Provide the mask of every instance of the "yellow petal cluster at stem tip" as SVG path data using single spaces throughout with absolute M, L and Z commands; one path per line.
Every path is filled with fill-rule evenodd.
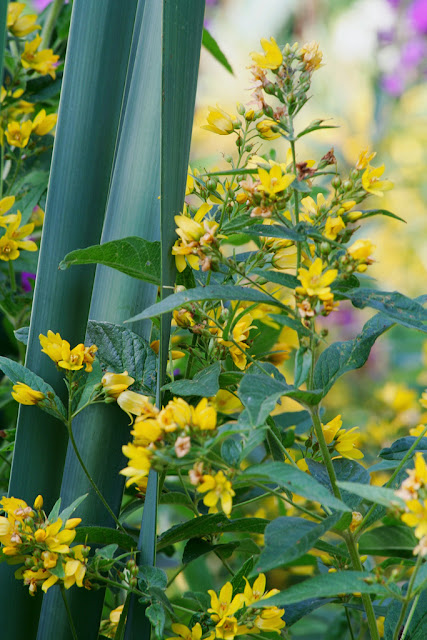
M 58 115 L 54 113 L 47 116 L 45 109 L 42 109 L 33 120 L 32 127 L 33 132 L 40 136 L 44 136 L 53 129 L 56 124 Z
M 320 68 L 323 57 L 322 53 L 319 49 L 319 45 L 315 41 L 310 43 L 306 43 L 301 49 L 300 54 L 305 65 L 305 70 L 311 73 L 319 68 Z
M 15 37 L 23 37 L 36 30 L 42 29 L 39 25 L 35 24 L 37 18 L 37 14 L 26 14 L 21 16 L 22 11 L 26 8 L 26 3 L 22 2 L 10 2 L 8 6 L 7 19 L 7 27 Z
M 216 107 L 209 106 L 208 109 L 209 111 L 207 116 L 207 120 L 208 124 L 201 127 L 202 128 L 215 133 L 219 135 L 228 135 L 232 133 L 234 129 L 233 119 L 228 113 L 223 110 L 217 105 Z
M 13 121 L 8 124 L 7 129 L 5 133 L 7 141 L 9 145 L 20 148 L 23 148 L 27 146 L 33 126 L 32 122 L 28 120 L 21 123 Z
M 341 429 L 342 425 L 341 415 L 339 415 L 325 425 L 322 424 L 322 428 L 326 443 L 329 445 L 333 443 L 336 451 L 343 457 L 350 459 L 362 459 L 365 455 L 356 446 L 359 436 L 357 432 L 358 427 L 354 427 L 349 430 Z
M 106 371 L 101 380 L 103 387 L 104 392 L 109 396 L 117 399 L 119 395 L 128 389 L 135 381 L 134 377 L 129 376 L 127 371 L 122 372 L 124 373 L 119 374 Z
M 257 188 L 257 190 L 265 193 L 269 196 L 274 195 L 283 191 L 295 180 L 295 174 L 283 174 L 280 165 L 275 165 L 268 171 L 262 168 L 258 168 L 258 176 L 261 183 Z
M 355 167 L 357 170 L 361 170 L 366 169 L 372 159 L 376 156 L 376 152 L 373 152 L 369 153 L 368 148 L 366 148 L 360 152 L 358 159 L 356 163 Z
M 178 635 L 171 637 L 167 638 L 167 640 L 201 640 L 203 632 L 200 623 L 196 623 L 191 630 L 186 626 L 182 624 L 178 623 L 172 623 L 172 631 Z M 213 640 L 215 637 L 215 632 L 211 632 L 208 636 L 205 636 L 204 640 Z
M 371 253 L 376 249 L 375 245 L 369 240 L 357 239 L 347 250 L 353 259 L 358 260 L 363 260 L 365 261 L 370 258 Z
M 27 385 L 19 382 L 13 386 L 13 389 L 11 394 L 15 401 L 21 404 L 28 405 L 36 405 L 45 398 L 45 394 L 39 391 L 33 389 Z
M 203 502 L 209 509 L 209 513 L 218 513 L 217 503 L 221 502 L 221 508 L 228 517 L 232 509 L 232 498 L 235 494 L 232 488 L 232 484 L 226 477 L 223 471 L 218 471 L 215 476 L 208 474 L 203 475 L 203 481 L 197 488 L 198 492 L 207 494 L 203 497 Z
M 81 370 L 86 362 L 86 371 L 91 371 L 94 357 L 97 347 L 94 345 L 85 348 L 84 344 L 81 343 L 72 349 L 69 342 L 62 339 L 59 333 L 54 334 L 50 329 L 46 336 L 40 333 L 39 338 L 43 353 L 47 355 L 61 368 L 72 371 Z
M 52 49 L 37 50 L 43 40 L 40 36 L 36 36 L 31 42 L 26 42 L 25 45 L 24 51 L 21 56 L 21 60 L 22 66 L 26 69 L 32 69 L 43 75 L 49 74 L 54 80 L 56 76 L 55 72 L 59 59 L 59 55 L 54 55 Z
M 316 296 L 323 300 L 327 300 L 331 298 L 332 294 L 329 286 L 336 278 L 339 272 L 335 269 L 330 269 L 324 272 L 324 266 L 321 258 L 317 258 L 308 269 L 300 268 L 298 272 L 300 281 L 302 286 L 303 292 L 310 296 Z
M 251 52 L 252 59 L 257 66 L 262 69 L 269 69 L 274 70 L 279 68 L 283 60 L 282 52 L 273 36 L 269 40 L 262 38 L 260 42 L 263 49 L 264 53 Z
M 267 119 L 261 121 L 257 123 L 256 128 L 262 138 L 268 140 L 272 140 L 276 139 L 280 137 L 280 131 L 273 131 L 271 127 L 277 127 L 279 123 L 274 120 Z
M 384 191 L 392 190 L 394 183 L 389 180 L 382 180 L 380 179 L 385 170 L 385 166 L 384 164 L 379 167 L 375 168 L 368 165 L 362 176 L 362 186 L 366 192 L 370 193 L 377 196 L 382 197 Z

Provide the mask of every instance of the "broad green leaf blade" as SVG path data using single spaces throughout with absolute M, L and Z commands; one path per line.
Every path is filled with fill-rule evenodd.
M 320 523 L 307 520 L 302 518 L 286 516 L 277 518 L 266 527 L 265 534 L 265 545 L 258 562 L 258 570 L 263 571 L 267 571 L 296 560 L 312 549 L 317 540 L 334 526 L 338 521 L 342 514 L 338 513 L 327 518 Z
M 294 275 L 282 273 L 278 271 L 256 268 L 251 272 L 266 279 L 267 281 L 272 282 L 291 289 L 295 289 L 300 284 L 298 279 Z
M 114 544 L 118 545 L 121 549 L 127 551 L 135 550 L 137 543 L 135 539 L 118 530 L 109 527 L 93 526 L 83 526 L 78 527 L 76 530 L 76 537 L 74 541 L 78 543 L 83 543 L 87 539 L 89 543 L 103 545 Z
M 97 355 L 103 367 L 115 373 L 120 373 L 127 371 L 129 375 L 136 380 L 131 389 L 144 393 L 155 394 L 155 387 L 157 358 L 146 339 L 131 331 L 127 327 L 110 322 L 97 322 L 89 319 L 87 333 L 89 342 L 96 344 L 98 348 Z
M 162 390 L 170 390 L 171 392 L 180 396 L 195 396 L 210 397 L 216 395 L 219 389 L 219 377 L 221 370 L 221 365 L 220 361 L 213 364 L 197 373 L 192 380 L 180 380 L 167 384 L 162 387 Z
M 233 70 L 225 55 L 220 48 L 217 42 L 206 28 L 203 29 L 202 44 L 222 66 L 233 75 Z
M 368 358 L 372 347 L 378 337 L 379 337 L 395 323 L 383 314 L 377 314 L 366 323 L 363 328 L 361 333 L 354 339 L 335 343 L 326 348 L 321 354 L 315 366 L 313 383 L 315 387 L 324 391 L 323 395 L 326 395 L 335 383 L 338 378 L 348 371 L 362 367 L 366 362 Z
M 100 264 L 117 270 L 131 277 L 156 285 L 160 285 L 160 242 L 150 242 L 139 237 L 127 237 L 119 240 L 115 240 L 83 249 L 79 249 L 69 253 L 59 265 L 60 269 L 64 270 L 73 265 Z
M 53 388 L 41 378 L 25 367 L 14 361 L 4 357 L 0 357 L 0 368 L 7 377 L 15 384 L 19 382 L 23 383 L 35 390 L 44 393 L 46 397 L 48 393 L 57 410 L 66 419 L 66 411 L 62 402 L 55 393 Z M 41 401 L 38 406 L 48 413 L 58 418 L 54 411 L 50 406 L 47 398 Z M 57 428 L 61 428 L 59 423 Z
M 359 549 L 361 554 L 366 554 L 396 557 L 413 557 L 413 550 L 418 543 L 418 541 L 414 534 L 412 529 L 403 525 L 397 525 L 393 526 L 380 526 L 373 529 L 362 534 L 359 540 Z
M 427 332 L 427 325 L 423 324 L 427 321 L 427 310 L 416 300 L 411 299 L 398 292 L 389 292 L 379 291 L 363 288 L 341 293 L 344 298 L 351 300 L 352 304 L 358 308 L 371 307 L 383 313 L 400 325 L 416 329 L 423 332 Z
M 262 464 L 251 466 L 238 476 L 238 482 L 251 482 L 252 480 L 263 483 L 274 484 L 293 493 L 310 499 L 330 507 L 339 511 L 350 511 L 350 508 L 341 501 L 334 497 L 331 492 L 311 476 L 288 464 L 279 462 L 271 462 Z
M 396 495 L 393 489 L 368 485 L 355 482 L 338 481 L 337 483 L 339 487 L 351 493 L 353 493 L 361 497 L 365 500 L 391 508 L 396 507 L 404 508 L 404 501 Z
M 256 606 L 276 606 L 280 607 L 299 602 L 309 598 L 318 597 L 333 597 L 342 594 L 364 593 L 382 596 L 389 594 L 383 585 L 373 583 L 373 585 L 365 581 L 370 578 L 374 583 L 374 577 L 370 573 L 351 571 L 341 571 L 336 573 L 329 573 L 313 577 L 290 587 L 286 590 L 263 601 L 257 602 Z
M 8 2 L 2 2 L 0 6 L 0 69 L 2 79 L 3 77 L 3 72 L 4 54 L 7 35 L 7 18 Z
M 370 479 L 369 472 L 354 460 L 342 458 L 332 461 L 337 479 L 341 481 L 349 481 L 361 484 L 369 485 Z M 330 481 L 325 465 L 308 458 L 307 462 L 311 475 L 326 488 L 332 491 L 332 487 Z M 344 490 L 341 493 L 343 502 L 354 511 L 363 499 L 359 496 Z
M 414 444 L 417 438 L 413 436 L 407 436 L 397 439 L 391 446 L 382 449 L 379 454 L 380 457 L 386 460 L 402 460 L 410 449 Z M 427 454 L 427 437 L 422 437 L 414 451 L 419 451 Z
M 46 211 L 32 314 L 26 366 L 50 383 L 64 401 L 62 377 L 48 357 L 40 351 L 38 335 L 50 329 L 57 331 L 74 346 L 83 340 L 87 321 L 95 269 L 84 272 L 78 268 L 67 273 L 58 271 L 57 266 L 64 256 L 72 250 L 99 243 L 108 194 L 129 51 L 137 0 L 130 0 L 126 11 L 114 0 L 88 4 L 85 0 L 75 0 L 68 44 L 47 200 Z M 9 492 L 31 503 L 38 493 L 42 494 L 48 511 L 59 494 L 67 443 L 66 431 L 58 428 L 58 422 L 35 407 L 20 407 L 17 435 Z M 2 633 L 7 637 L 34 638 L 41 599 L 28 599 L 28 593 L 14 577 L 10 568 L 2 565 L 0 569 L 0 593 L 7 593 L 9 606 L 2 615 Z
M 274 298 L 256 289 L 245 287 L 230 285 L 209 285 L 204 287 L 199 287 L 186 291 L 170 295 L 165 299 L 160 302 L 153 305 L 137 315 L 129 319 L 128 322 L 132 322 L 165 314 L 190 302 L 210 300 L 214 301 L 225 300 L 236 300 L 256 302 L 267 304 L 279 307 L 285 310 L 289 308 Z

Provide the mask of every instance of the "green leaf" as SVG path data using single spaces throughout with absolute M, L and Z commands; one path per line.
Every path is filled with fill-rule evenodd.
M 150 242 L 139 237 L 129 237 L 73 251 L 67 254 L 58 267 L 63 270 L 73 265 L 100 264 L 117 270 L 134 278 L 156 285 L 160 284 L 160 243 L 156 241 Z
M 76 536 L 73 542 L 84 543 L 87 538 L 88 543 L 105 545 L 110 544 L 116 544 L 121 548 L 127 551 L 131 551 L 136 549 L 137 543 L 135 539 L 128 535 L 118 530 L 107 527 L 91 526 L 79 526 L 76 530 Z
M 329 573 L 313 577 L 290 587 L 286 590 L 266 600 L 257 602 L 255 606 L 276 606 L 280 607 L 299 602 L 314 597 L 333 597 L 342 594 L 352 594 L 358 592 L 364 594 L 376 594 L 380 596 L 384 596 L 388 595 L 388 591 L 381 584 L 369 584 L 365 580 L 375 580 L 374 576 L 366 572 L 346 571 L 341 571 L 336 573 Z
M 241 543 L 237 541 L 223 544 L 212 544 L 200 538 L 190 538 L 186 544 L 183 552 L 182 561 L 183 564 L 187 564 L 201 556 L 213 552 L 225 558 L 230 557 L 234 551 Z
M 145 611 L 147 617 L 151 623 L 153 630 L 155 635 L 158 640 L 162 640 L 166 616 L 163 606 L 159 603 L 154 603 L 147 607 Z
M 52 387 L 41 378 L 22 365 L 12 360 L 1 356 L 0 359 L 0 368 L 7 377 L 15 384 L 19 382 L 26 384 L 35 390 L 43 393 L 50 398 L 59 413 L 66 419 L 66 411 L 64 406 Z M 47 398 L 39 402 L 37 406 L 44 411 L 57 418 L 57 413 L 51 407 Z
M 352 482 L 338 481 L 337 483 L 339 487 L 349 492 L 359 496 L 368 501 L 386 506 L 391 508 L 396 507 L 404 507 L 404 501 L 395 494 L 394 490 L 384 487 L 380 487 Z
M 19 341 L 25 345 L 27 345 L 28 341 L 29 330 L 29 326 L 25 326 L 27 327 L 22 327 L 14 331 L 15 338 Z
M 240 518 L 232 520 L 228 519 L 223 513 L 203 515 L 181 524 L 176 525 L 161 535 L 158 539 L 157 549 L 160 550 L 172 544 L 195 537 L 201 537 L 216 534 L 229 532 L 242 533 L 263 533 L 265 528 L 269 521 L 262 518 Z
M 293 275 L 265 269 L 256 268 L 251 271 L 255 274 L 266 279 L 267 281 L 272 282 L 291 289 L 295 289 L 300 284 L 298 279 Z
M 370 210 L 366 210 L 362 212 L 363 214 L 361 218 L 359 219 L 365 219 L 373 216 L 380 215 L 393 218 L 405 223 L 406 225 L 406 221 L 404 219 L 389 211 L 384 209 L 374 209 Z
M 215 396 L 219 389 L 219 377 L 221 370 L 221 362 L 217 362 L 200 371 L 194 376 L 192 380 L 179 380 L 167 384 L 162 387 L 163 390 L 170 390 L 171 392 L 180 396 L 195 396 L 210 397 Z
M 291 240 L 295 242 L 302 241 L 306 239 L 304 235 L 296 231 L 292 228 L 287 227 L 283 225 L 265 225 L 255 224 L 248 227 L 241 229 L 241 233 L 248 235 L 253 235 L 261 237 L 276 238 Z
M 363 288 L 341 293 L 343 297 L 349 299 L 356 308 L 363 308 L 367 306 L 376 309 L 395 321 L 400 325 L 419 330 L 423 332 L 427 332 L 427 326 L 423 325 L 427 318 L 427 310 L 417 301 L 409 298 L 398 292 L 386 292 Z
M 367 470 L 354 460 L 342 458 L 331 461 L 338 481 L 350 481 L 356 483 L 369 485 L 370 480 L 370 476 Z M 325 465 L 308 458 L 307 463 L 311 474 L 326 488 L 332 491 L 332 487 L 330 481 Z M 352 493 L 342 490 L 342 500 L 353 510 L 360 504 L 361 498 Z
M 233 587 L 233 597 L 238 593 L 242 593 L 246 584 L 244 578 L 248 576 L 252 572 L 254 565 L 254 559 L 251 557 L 243 563 L 243 564 L 240 568 L 235 574 L 231 580 L 231 583 Z
M 91 319 L 88 323 L 87 335 L 90 341 L 97 345 L 98 349 L 97 354 L 102 365 L 116 373 L 121 373 L 126 370 L 135 380 L 132 389 L 147 393 L 154 393 L 155 387 L 157 359 L 147 340 L 121 325 L 107 322 L 96 322 Z
M 326 395 L 335 383 L 337 379 L 349 371 L 362 367 L 366 362 L 369 356 L 371 349 L 377 338 L 390 328 L 395 323 L 382 314 L 377 314 L 366 323 L 363 328 L 361 333 L 354 339 L 335 343 L 326 348 L 321 354 L 315 366 L 313 383 L 316 388 L 324 390 L 322 395 Z
M 289 464 L 278 462 L 270 462 L 262 464 L 251 466 L 240 474 L 238 477 L 239 482 L 255 480 L 264 483 L 273 483 L 293 493 L 310 499 L 340 511 L 350 511 L 349 507 L 335 497 L 323 486 L 312 477 Z
M 413 532 L 409 527 L 402 525 L 396 525 L 394 526 L 380 526 L 373 529 L 362 534 L 359 540 L 359 549 L 360 553 L 365 554 L 378 555 L 382 556 L 413 557 L 413 550 L 418 543 L 418 541 Z
M 61 498 L 58 498 L 49 514 L 48 519 L 53 522 L 57 520 L 59 515 L 59 512 L 61 504 Z
M 378 455 L 386 460 L 402 460 L 414 443 L 417 438 L 413 436 L 406 436 L 393 442 L 391 446 L 383 448 Z M 427 453 L 427 437 L 422 437 L 414 451 L 419 451 L 425 454 Z
M 238 466 L 243 452 L 241 443 L 239 444 L 233 438 L 229 438 L 224 440 L 221 446 L 221 456 L 225 463 L 233 467 L 237 467 Z M 244 456 L 248 455 L 247 451 L 245 446 Z
M 294 386 L 298 388 L 306 381 L 310 371 L 312 363 L 312 355 L 310 351 L 305 348 L 300 348 L 297 352 L 295 358 L 294 382 Z
M 49 176 L 48 171 L 34 171 L 23 176 L 14 186 L 14 193 L 19 193 L 15 203 L 9 213 L 16 213 L 19 209 L 22 215 L 21 224 L 27 223 L 35 206 L 39 203 L 42 195 L 46 192 Z
M 307 127 L 296 136 L 296 140 L 314 131 L 325 129 L 339 128 L 338 127 L 337 125 L 324 125 L 322 124 L 323 120 L 316 120 L 312 122 L 307 126 Z
M 203 30 L 202 45 L 212 54 L 214 58 L 232 74 L 233 74 L 232 68 L 226 57 L 220 48 L 218 44 L 209 31 L 205 27 Z
M 265 534 L 265 545 L 258 562 L 258 570 L 265 571 L 276 568 L 296 560 L 312 549 L 317 540 L 333 527 L 338 521 L 341 515 L 339 512 L 327 518 L 320 523 L 311 521 L 301 518 L 285 516 L 277 518 L 266 527 Z
M 252 427 L 256 427 L 263 424 L 274 408 L 282 395 L 289 386 L 282 382 L 266 375 L 259 374 L 246 374 L 242 379 L 238 389 L 238 396 L 241 401 L 247 410 Z
M 231 285 L 209 285 L 170 295 L 164 300 L 149 307 L 142 312 L 131 318 L 126 322 L 134 322 L 168 313 L 188 303 L 207 300 L 217 301 L 222 300 L 236 300 L 256 302 L 277 306 L 287 311 L 287 307 L 273 297 L 251 288 Z
M 76 499 L 75 501 L 61 512 L 58 517 L 62 520 L 63 524 L 64 525 L 81 503 L 86 499 L 88 494 L 84 494 Z
M 149 565 L 142 565 L 139 569 L 139 576 L 145 581 L 146 585 L 150 588 L 154 586 L 164 590 L 166 589 L 168 580 L 165 572 L 160 568 Z

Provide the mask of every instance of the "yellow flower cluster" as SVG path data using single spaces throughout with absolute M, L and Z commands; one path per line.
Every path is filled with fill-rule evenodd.
M 243 593 L 238 593 L 233 597 L 233 588 L 231 583 L 227 582 L 221 589 L 218 596 L 214 590 L 208 590 L 211 600 L 211 607 L 207 610 L 211 615 L 211 619 L 215 624 L 215 637 L 227 640 L 234 640 L 235 636 L 261 632 L 275 632 L 280 636 L 280 630 L 284 628 L 286 623 L 283 619 L 284 609 L 279 609 L 275 606 L 267 607 L 261 607 L 253 606 L 280 592 L 276 588 L 265 592 L 266 579 L 264 574 L 260 574 L 251 586 L 247 580 Z
M 88 372 L 92 371 L 92 367 L 97 349 L 96 344 L 86 348 L 82 342 L 72 349 L 69 342 L 62 339 L 59 333 L 54 334 L 50 329 L 46 336 L 40 333 L 39 338 L 42 348 L 42 352 L 49 356 L 60 368 L 72 371 L 81 370 L 85 365 L 85 371 Z
M 39 495 L 35 501 L 33 507 L 28 506 L 24 500 L 20 499 L 3 497 L 0 501 L 0 510 L 7 515 L 0 516 L 0 539 L 3 554 L 14 564 L 18 561 L 25 564 L 15 572 L 15 577 L 23 580 L 31 595 L 34 595 L 39 587 L 45 592 L 56 583 L 60 583 L 67 589 L 76 584 L 80 587 L 84 586 L 84 579 L 86 572 L 87 559 L 90 548 L 84 545 L 70 546 L 76 535 L 76 528 L 81 522 L 81 518 L 70 518 L 64 524 L 60 517 L 50 523 L 43 510 L 43 498 Z
M 354 427 L 348 431 L 341 428 L 342 424 L 341 415 L 339 415 L 325 425 L 322 424 L 323 433 L 327 444 L 332 446 L 342 457 L 350 459 L 360 459 L 364 457 L 364 455 L 356 446 L 359 435 L 357 432 L 358 427 Z
M 201 484 L 197 487 L 197 491 L 206 494 L 203 499 L 203 503 L 209 507 L 209 513 L 218 513 L 218 503 L 221 502 L 221 508 L 228 517 L 232 509 L 232 499 L 235 495 L 235 492 L 233 491 L 231 482 L 228 480 L 223 471 L 219 470 L 215 475 L 207 474 L 203 475 L 201 479 Z
M 37 244 L 34 241 L 25 239 L 32 233 L 35 225 L 31 223 L 21 226 L 22 215 L 19 209 L 16 214 L 3 215 L 11 209 L 15 202 L 15 196 L 8 196 L 0 200 L 0 227 L 5 229 L 4 235 L 0 237 L 0 260 L 7 261 L 16 260 L 20 254 L 20 250 L 33 252 L 38 250 Z
M 408 476 L 403 482 L 400 488 L 396 493 L 405 503 L 405 512 L 401 517 L 402 521 L 409 526 L 415 527 L 415 536 L 419 539 L 419 543 L 413 553 L 423 556 L 427 555 L 427 466 L 422 453 L 418 451 L 415 454 L 414 468 L 407 471 Z
M 205 216 L 213 206 L 205 203 L 201 205 L 193 218 L 187 215 L 183 215 L 175 216 L 174 220 L 177 225 L 176 232 L 180 239 L 176 241 L 172 249 L 172 254 L 175 256 L 176 266 L 179 272 L 183 272 L 186 267 L 186 260 L 193 269 L 198 270 L 200 262 L 203 271 L 209 270 L 211 266 L 211 260 L 209 256 L 209 248 L 215 241 L 215 235 L 219 225 L 213 220 L 204 220 Z
M 300 268 L 298 272 L 299 278 L 301 285 L 295 289 L 298 310 L 302 318 L 312 317 L 316 315 L 316 306 L 318 301 L 323 302 L 323 314 L 328 314 L 337 307 L 334 304 L 334 297 L 329 285 L 335 280 L 338 274 L 338 269 L 330 269 L 323 263 L 321 258 L 316 258 L 312 263 L 309 268 Z
M 104 636 L 108 638 L 114 639 L 116 635 L 117 628 L 123 611 L 124 605 L 120 605 L 114 609 L 110 612 L 108 620 L 102 620 L 100 627 L 100 633 Z

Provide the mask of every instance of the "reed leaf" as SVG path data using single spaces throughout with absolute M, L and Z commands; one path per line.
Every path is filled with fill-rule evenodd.
M 176 237 L 173 219 L 182 209 L 184 199 L 191 138 L 203 26 L 204 0 L 163 0 L 162 39 L 162 94 L 161 125 L 160 192 L 161 212 L 160 216 L 161 242 L 161 300 L 170 294 L 175 281 L 176 269 L 171 250 Z M 138 545 L 140 565 L 155 565 L 156 528 L 158 495 L 158 481 L 156 472 L 150 471 Z M 124 640 L 151 637 L 151 624 L 145 614 L 145 607 L 133 597 L 130 604 Z M 164 314 L 161 319 L 157 399 L 157 404 L 161 407 L 162 395 L 161 388 L 165 379 L 170 332 L 170 314 Z
M 52 385 L 58 394 L 64 397 L 65 387 L 53 363 L 40 350 L 38 335 L 52 329 L 74 344 L 82 341 L 86 327 L 95 269 L 91 267 L 61 272 L 57 267 L 64 255 L 77 248 L 99 242 L 105 211 L 110 181 L 136 7 L 136 0 L 128 0 L 126 12 L 116 0 L 105 0 L 100 3 L 88 3 L 84 0 L 75 0 L 73 10 L 47 201 L 46 214 L 31 321 L 26 365 Z M 64 427 L 35 407 L 20 408 L 15 450 L 9 491 L 10 495 L 22 498 L 31 503 L 39 492 L 44 496 L 47 511 L 51 508 L 60 491 L 67 441 Z M 6 637 L 35 639 L 41 601 L 40 597 L 30 598 L 26 588 L 14 578 L 13 569 L 3 563 L 0 568 L 0 597 L 9 604 L 2 613 L 2 634 Z
M 116 151 L 114 168 L 101 240 L 103 244 L 127 236 L 141 236 L 148 240 L 158 240 L 160 233 L 160 132 L 161 96 L 161 27 L 162 5 L 156 0 L 147 0 L 138 6 L 126 84 L 126 97 L 123 102 L 125 111 L 120 120 L 120 134 Z M 93 478 L 113 511 L 118 515 L 122 498 L 124 479 L 118 472 L 127 465 L 121 448 L 130 439 L 128 417 L 115 405 L 96 405 L 81 413 L 72 424 L 78 447 Z M 156 298 L 157 287 L 99 264 L 96 274 L 89 315 L 91 320 L 120 324 L 139 308 L 152 304 Z M 69 446 L 60 496 L 65 505 L 77 496 L 88 492 L 89 496 L 78 512 L 85 525 L 100 526 L 114 526 L 112 519 L 90 486 L 75 457 L 73 450 Z M 101 616 L 104 591 L 90 592 L 73 588 L 66 595 L 79 639 L 84 640 L 96 637 Z M 52 591 L 44 601 L 38 639 L 54 636 L 59 640 L 64 640 L 69 637 L 68 623 L 59 592 Z M 151 321 L 133 323 L 130 329 L 148 340 L 151 329 Z M 84 272 L 91 267 L 83 266 Z

